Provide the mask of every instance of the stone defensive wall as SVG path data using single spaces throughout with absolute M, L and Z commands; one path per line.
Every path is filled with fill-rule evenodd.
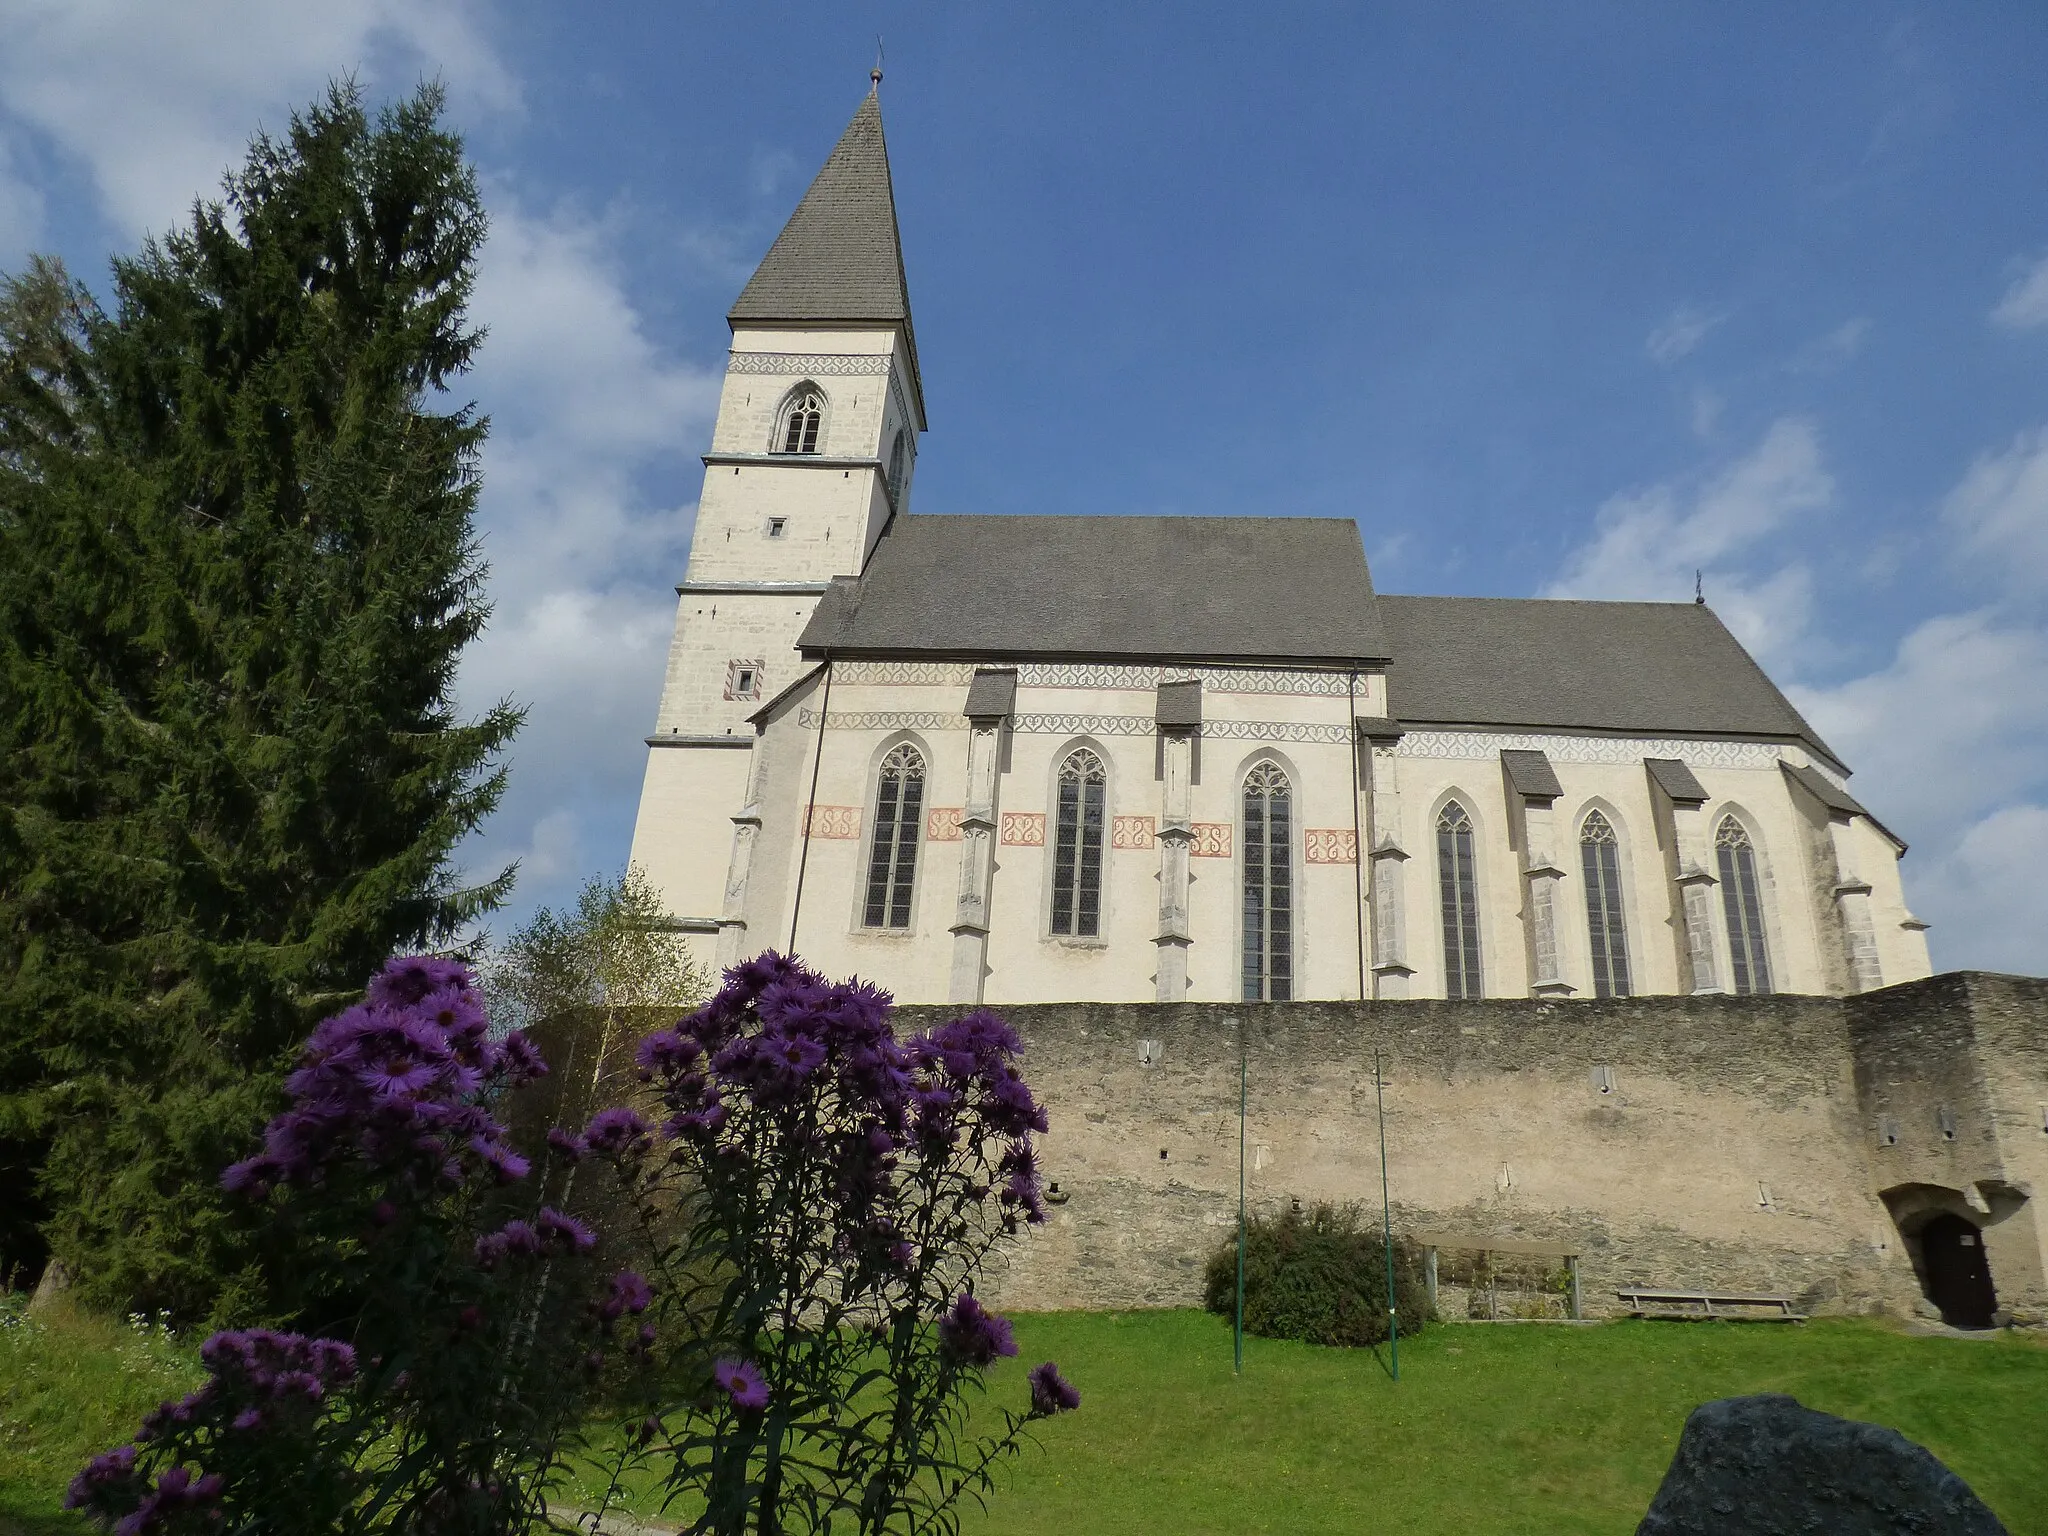
M 1240 1160 L 1240 1049 L 1245 1063 L 1244 1166 L 1251 1207 L 1359 1203 L 1377 1224 L 1381 1195 L 1379 1095 L 1383 1094 L 1386 1170 L 1396 1233 L 1574 1253 L 1586 1316 L 1615 1312 L 1624 1286 L 1788 1295 L 1807 1313 L 1907 1313 L 1927 1303 L 1920 1229 L 1946 1215 L 1948 1232 L 1978 1231 L 2003 1319 L 2048 1322 L 2048 1230 L 2034 1192 L 2048 1192 L 2048 980 L 1956 972 L 1853 997 L 1660 997 L 1599 1002 L 1526 1000 L 1211 1004 L 1045 1004 L 1000 1009 L 1026 1038 L 1025 1072 L 1051 1113 L 1044 1172 L 1060 1189 L 1045 1226 L 1027 1235 L 991 1289 L 1011 1308 L 1121 1308 L 1199 1305 L 1203 1264 L 1235 1231 Z M 938 1006 L 901 1009 L 899 1029 L 920 1029 L 962 1010 Z

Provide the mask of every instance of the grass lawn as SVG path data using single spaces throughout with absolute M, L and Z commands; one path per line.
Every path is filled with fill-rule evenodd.
M 0 1536 L 42 1536 L 98 1529 L 60 1508 L 64 1489 L 88 1456 L 130 1439 L 142 1415 L 167 1398 L 182 1396 L 204 1378 L 193 1345 L 175 1343 L 156 1331 L 81 1313 L 60 1305 L 30 1318 L 0 1304 Z
M 1023 1367 L 1051 1356 L 1085 1394 L 1082 1410 L 1043 1427 L 1041 1451 L 1024 1454 L 985 1515 L 967 1520 L 970 1536 L 1249 1533 L 1631 1533 L 1666 1470 L 1688 1412 L 1703 1400 L 1754 1392 L 1787 1392 L 1812 1408 L 1892 1426 L 1941 1457 L 2021 1536 L 2048 1536 L 2048 1347 L 2022 1339 L 1911 1338 L 1871 1322 L 1824 1320 L 1801 1325 L 1624 1322 L 1595 1327 L 1436 1326 L 1402 1348 L 1399 1384 L 1370 1353 L 1247 1339 L 1244 1377 L 1233 1378 L 1229 1326 L 1198 1312 L 1030 1315 L 1017 1319 L 1021 1355 L 995 1378 L 998 1400 L 1021 1398 Z
M 1229 1327 L 1199 1312 L 1025 1315 L 1016 1319 L 1022 1355 L 994 1373 L 991 1404 L 1021 1405 L 1027 1366 L 1054 1357 L 1085 1394 L 1081 1411 L 1041 1427 L 1040 1444 L 1009 1465 L 989 1511 L 967 1516 L 965 1536 L 1295 1533 L 1632 1533 L 1668 1463 L 1687 1412 L 1704 1399 L 1757 1391 L 1788 1392 L 1813 1408 L 1893 1426 L 1933 1451 L 1974 1486 L 2017 1536 L 2048 1536 L 2048 1347 L 2025 1338 L 1913 1338 L 1874 1323 L 1823 1320 L 1802 1326 L 1620 1323 L 1594 1328 L 1443 1326 L 1404 1346 L 1399 1385 L 1372 1354 L 1248 1339 L 1245 1376 L 1232 1378 Z M 116 1323 L 64 1313 L 0 1328 L 0 1536 L 53 1536 L 87 1529 L 57 1511 L 63 1487 L 87 1454 L 125 1439 L 144 1410 L 197 1380 L 191 1351 Z

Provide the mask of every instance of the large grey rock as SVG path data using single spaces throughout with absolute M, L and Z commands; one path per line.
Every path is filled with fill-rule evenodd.
M 1706 1402 L 1690 1415 L 1672 1463 L 1637 1536 L 1868 1536 L 1923 1533 L 1931 1536 L 2006 1536 L 2005 1528 L 1967 1485 L 1929 1452 L 1892 1430 L 1807 1409 L 1788 1395 L 1761 1395 Z

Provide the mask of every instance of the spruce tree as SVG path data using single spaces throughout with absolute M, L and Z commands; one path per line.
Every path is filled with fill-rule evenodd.
M 0 318 L 0 1179 L 33 1167 L 42 1234 L 92 1300 L 194 1317 L 260 1310 L 242 1242 L 216 1181 L 277 1105 L 293 1053 L 312 1023 L 360 987 L 393 948 L 442 942 L 500 901 L 511 876 L 463 887 L 449 855 L 498 801 L 515 709 L 460 719 L 451 694 L 458 657 L 487 619 L 473 518 L 485 421 L 447 396 L 481 339 L 465 315 L 485 226 L 477 185 L 433 86 L 371 119 L 355 86 L 337 85 L 277 138 L 259 134 L 220 202 L 195 205 L 189 225 L 114 263 L 107 309 L 46 260 L 6 284 Z

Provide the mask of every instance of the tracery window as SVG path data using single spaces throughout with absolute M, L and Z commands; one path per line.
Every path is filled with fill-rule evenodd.
M 1058 772 L 1051 929 L 1056 936 L 1093 937 L 1099 936 L 1102 874 L 1106 827 L 1106 771 L 1097 754 L 1083 747 L 1066 756 Z
M 1447 801 L 1436 820 L 1440 892 L 1447 998 L 1476 999 L 1483 996 L 1473 823 L 1459 801 Z
M 794 393 L 785 407 L 783 419 L 777 440 L 781 452 L 789 454 L 815 454 L 818 450 L 824 403 L 822 393 L 814 388 L 803 388 Z
M 900 503 L 904 482 L 907 453 L 907 443 L 906 432 L 900 428 L 895 435 L 891 450 L 888 472 L 888 488 L 892 504 Z
M 1595 995 L 1600 998 L 1629 997 L 1631 990 L 1622 896 L 1618 842 L 1612 825 L 1599 810 L 1587 814 L 1580 827 L 1580 844 L 1591 946 Z
M 1716 830 L 1715 845 L 1731 953 L 1733 988 L 1737 994 L 1759 994 L 1772 992 L 1755 849 L 1747 830 L 1732 815 L 1724 817 Z
M 1264 762 L 1254 765 L 1244 779 L 1242 810 L 1243 886 L 1242 996 L 1245 1001 L 1282 1001 L 1291 999 L 1293 970 L 1291 786 L 1285 771 L 1276 763 Z
M 878 777 L 863 922 L 868 928 L 905 929 L 909 927 L 923 808 L 925 761 L 918 749 L 906 743 L 893 749 L 883 760 Z

